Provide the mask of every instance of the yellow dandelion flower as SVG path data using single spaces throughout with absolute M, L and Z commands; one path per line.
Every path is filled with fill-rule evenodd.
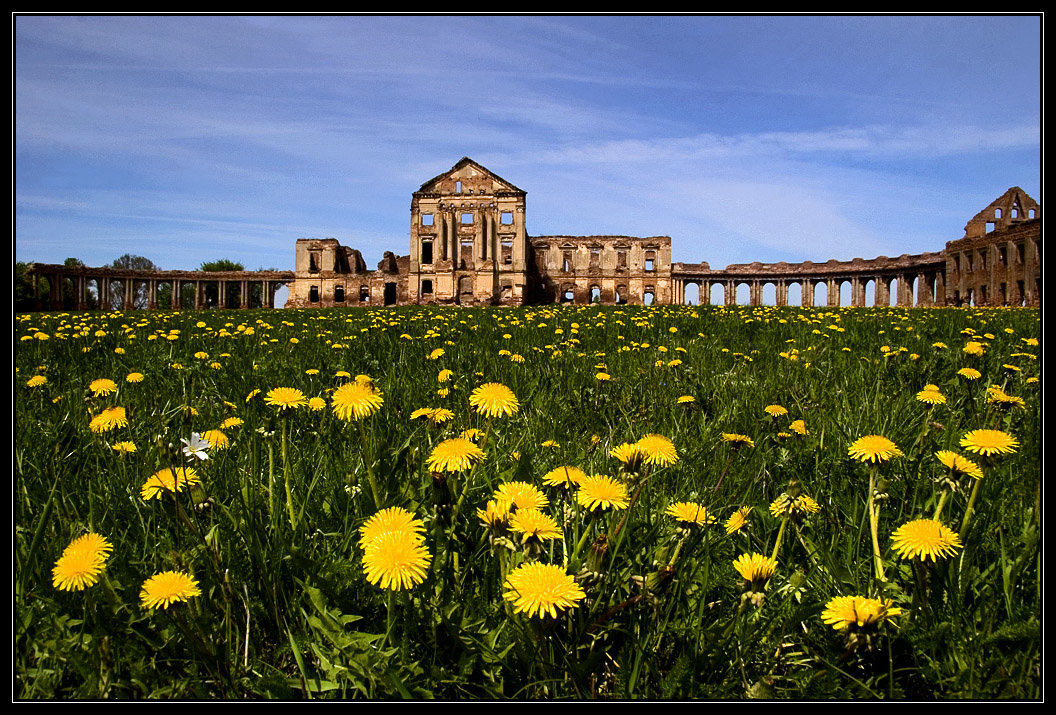
M 126 382 L 131 383 L 138 383 L 144 381 L 144 375 L 139 372 L 132 372 L 125 376 Z
M 436 360 L 443 356 L 445 352 L 443 348 L 437 348 L 432 350 L 427 357 L 428 360 Z
M 788 410 L 781 405 L 773 404 L 764 408 L 764 411 L 773 418 L 777 418 L 788 414 Z
M 944 404 L 946 403 L 946 398 L 942 395 L 937 386 L 929 385 L 916 394 L 916 399 L 929 405 Z
M 94 533 L 88 533 L 76 538 L 68 545 L 54 565 L 52 572 L 54 587 L 60 590 L 81 590 L 96 583 L 105 567 L 106 562 L 112 549 L 112 545 L 106 538 Z
M 108 432 L 118 427 L 124 427 L 128 425 L 125 408 L 116 406 L 104 409 L 100 414 L 93 417 L 89 424 L 89 429 L 93 432 L 97 433 Z
M 820 505 L 810 497 L 803 494 L 793 497 L 787 493 L 783 493 L 769 505 L 769 509 L 772 515 L 779 518 L 786 516 L 800 518 L 809 514 L 816 513 L 821 509 Z
M 105 396 L 116 392 L 117 388 L 116 384 L 113 380 L 105 378 L 102 378 L 91 381 L 89 388 L 96 397 Z
M 423 582 L 427 575 L 427 568 L 431 561 L 431 554 L 420 538 L 412 532 L 400 530 L 392 530 L 380 534 L 364 545 L 363 566 L 368 583 L 386 589 L 397 591 L 410 588 Z
M 470 428 L 463 431 L 459 436 L 474 442 L 480 442 L 485 436 L 481 430 L 474 428 Z
M 303 393 L 298 389 L 285 387 L 280 387 L 270 390 L 265 397 L 265 403 L 269 405 L 274 406 L 284 411 L 287 409 L 295 409 L 307 405 L 307 400 Z
M 159 607 L 166 609 L 173 603 L 185 602 L 193 597 L 200 596 L 201 592 L 196 580 L 188 574 L 178 571 L 166 571 L 153 576 L 143 584 L 140 595 L 142 607 L 153 610 Z
M 866 435 L 853 442 L 848 451 L 849 456 L 863 462 L 879 463 L 894 457 L 899 457 L 903 454 L 894 442 L 885 437 L 878 435 Z
M 244 422 L 241 418 L 235 417 L 229 417 L 222 422 L 220 426 L 221 429 L 228 429 L 241 426 Z
M 717 522 L 717 518 L 709 512 L 704 506 L 694 502 L 679 502 L 670 505 L 665 511 L 665 514 L 672 517 L 681 522 L 697 525 L 704 525 Z
M 542 617 L 547 615 L 556 619 L 558 610 L 575 608 L 586 595 L 571 575 L 565 573 L 564 569 L 559 566 L 537 562 L 523 563 L 509 575 L 504 583 L 504 599 L 512 603 L 515 613 L 526 613 L 530 617 Z
M 983 475 L 982 469 L 974 462 L 952 451 L 946 450 L 942 450 L 935 453 L 936 456 L 942 464 L 952 471 L 962 473 L 977 479 L 981 479 Z
M 1007 454 L 1016 452 L 1019 444 L 1016 438 L 1004 431 L 985 429 L 978 429 L 966 433 L 960 442 L 960 446 L 973 453 L 980 454 L 988 457 L 997 454 Z
M 120 453 L 133 453 L 137 451 L 136 445 L 130 441 L 121 441 L 112 445 L 113 450 Z
M 749 554 L 745 553 L 733 561 L 733 565 L 738 574 L 746 581 L 754 585 L 764 584 L 773 574 L 777 565 L 775 559 L 756 553 Z
M 448 381 L 453 375 L 453 371 L 449 369 L 442 369 L 438 374 L 437 379 L 438 383 L 444 383 Z
M 981 378 L 981 373 L 977 369 L 966 367 L 967 368 L 962 368 L 957 371 L 957 374 L 963 377 L 968 380 L 975 380 Z
M 635 443 L 645 456 L 643 464 L 669 466 L 678 461 L 678 453 L 672 441 L 663 435 L 655 434 L 647 434 Z
M 627 490 L 623 483 L 606 475 L 592 475 L 587 477 L 580 482 L 576 497 L 578 503 L 591 511 L 598 509 L 604 510 L 610 508 L 614 510 L 626 509 L 629 505 Z
M 442 441 L 434 447 L 426 463 L 431 472 L 454 472 L 467 470 L 475 463 L 481 461 L 485 456 L 483 450 L 468 439 L 459 437 Z
M 691 404 L 695 402 L 695 398 L 690 395 L 684 395 L 677 398 L 676 403 L 679 404 Z
M 211 451 L 215 452 L 222 451 L 229 448 L 230 444 L 229 438 L 220 430 L 215 429 L 213 430 L 207 430 L 200 435 L 201 439 L 205 440 L 209 443 Z
M 573 466 L 561 466 L 547 472 L 543 477 L 543 483 L 548 486 L 565 487 L 572 485 L 577 485 L 588 475 L 582 470 Z
M 389 507 L 374 514 L 359 528 L 360 536 L 359 544 L 362 548 L 383 534 L 393 531 L 399 531 L 422 540 L 421 533 L 425 531 L 424 522 L 416 518 L 412 512 L 400 507 Z
M 919 519 L 906 523 L 892 533 L 892 549 L 902 558 L 926 560 L 930 557 L 933 562 L 940 558 L 951 556 L 962 546 L 959 536 L 940 522 L 930 519 Z
M 798 419 L 790 423 L 789 428 L 790 429 L 797 434 L 801 435 L 801 436 L 809 434 L 804 420 Z
M 523 534 L 525 539 L 533 538 L 542 541 L 561 538 L 562 531 L 553 518 L 536 508 L 519 509 L 513 513 L 510 519 L 510 529 L 515 532 Z
M 469 399 L 470 405 L 476 408 L 479 413 L 490 418 L 515 415 L 519 409 L 519 403 L 513 392 L 506 386 L 500 383 L 485 383 L 473 391 Z
M 509 511 L 524 509 L 540 509 L 549 505 L 548 497 L 534 485 L 521 481 L 511 481 L 500 484 L 493 494 L 493 499 Z
M 985 346 L 981 343 L 973 341 L 966 344 L 963 350 L 964 353 L 972 356 L 982 356 L 985 352 Z
M 730 433 L 721 433 L 721 441 L 726 442 L 736 449 L 743 447 L 747 447 L 751 448 L 755 446 L 754 440 L 747 436 L 742 434 Z
M 726 534 L 729 535 L 738 531 L 747 525 L 747 517 L 753 507 L 749 506 L 742 506 L 729 517 L 725 523 Z
M 141 497 L 145 500 L 157 499 L 165 492 L 175 493 L 181 491 L 187 486 L 200 483 L 200 478 L 193 468 L 187 467 L 176 467 L 159 470 L 148 479 L 141 488 Z
M 369 380 L 361 380 L 357 377 L 355 381 L 343 384 L 335 390 L 332 396 L 333 413 L 344 421 L 361 420 L 374 414 L 379 411 L 383 403 L 382 393 Z
M 484 509 L 477 509 L 476 514 L 486 526 L 495 527 L 506 526 L 508 522 L 510 515 L 507 505 L 492 498 L 486 505 Z
M 874 627 L 889 619 L 902 613 L 902 609 L 894 607 L 891 600 L 882 601 L 861 596 L 840 596 L 830 600 L 822 614 L 822 619 L 825 624 L 832 625 L 835 630 L 844 630 L 850 627 L 865 628 Z
M 43 385 L 47 383 L 47 378 L 42 375 L 35 375 L 29 379 L 25 384 L 29 387 L 38 387 Z
M 645 461 L 647 454 L 639 443 L 623 443 L 610 450 L 609 454 L 621 462 L 629 472 L 637 472 Z

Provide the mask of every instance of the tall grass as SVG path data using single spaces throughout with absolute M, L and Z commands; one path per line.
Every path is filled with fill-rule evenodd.
M 14 572 L 15 695 L 22 698 L 1039 698 L 1041 691 L 1040 317 L 1037 310 L 651 307 L 423 308 L 281 311 L 27 314 L 15 316 Z M 518 479 L 542 487 L 542 474 L 562 464 L 624 479 L 638 496 L 628 510 L 587 512 L 570 493 L 547 492 L 563 537 L 534 550 L 487 528 L 475 515 L 501 483 Z M 388 592 L 366 581 L 357 530 L 381 506 L 401 506 L 425 521 L 431 562 L 426 580 L 409 590 Z M 974 486 L 968 477 L 951 481 L 934 452 L 953 449 L 984 466 L 961 550 L 932 564 L 901 559 L 891 548 L 891 532 L 909 520 L 931 517 L 942 499 L 942 522 L 956 531 L 964 522 Z M 527 618 L 503 598 L 503 578 L 517 564 L 535 558 L 564 567 L 587 595 L 556 618 Z M 243 423 L 223 430 L 231 445 L 197 464 L 202 486 L 144 502 L 139 488 L 157 470 L 191 463 L 180 443 L 235 416 Z M 79 592 L 53 588 L 52 568 L 67 543 L 87 530 L 106 536 L 115 548 L 98 583 Z M 888 600 L 903 613 L 850 639 L 820 619 L 828 601 L 844 594 Z M 424 466 L 434 445 L 471 427 L 487 434 L 484 462 L 445 483 Z M 381 411 L 357 423 L 340 420 L 330 408 L 329 393 L 358 374 L 369 375 L 385 399 Z M 666 435 L 679 449 L 676 464 L 629 475 L 609 450 L 650 433 Z M 146 578 L 165 569 L 193 573 L 202 595 L 159 611 L 142 608 L 138 594 Z M 474 387 L 500 381 L 516 393 L 521 407 L 513 417 L 483 418 L 467 402 Z M 741 553 L 773 554 L 781 533 L 776 570 L 753 603 L 732 563 Z M 1016 452 L 984 459 L 964 451 L 959 440 L 976 428 L 1004 430 L 1019 442 Z M 870 494 L 870 467 L 848 456 L 849 445 L 864 435 L 884 435 L 903 453 L 878 465 Z M 276 410 L 263 397 L 278 386 L 327 400 L 325 409 Z M 811 496 L 821 510 L 782 519 L 768 506 L 789 489 Z M 718 518 L 715 524 L 691 527 L 665 514 L 670 503 L 695 500 Z M 112 404 L 127 408 L 128 426 L 99 434 L 88 429 L 90 418 Z M 456 416 L 439 427 L 409 416 L 420 407 L 448 407 Z M 745 528 L 728 535 L 722 523 L 739 507 L 752 506 Z M 1003 409 L 986 399 L 990 384 L 1024 401 Z M 915 398 L 924 385 L 937 384 L 947 402 L 931 406 Z M 96 398 L 87 386 L 103 376 L 119 384 L 117 393 Z M 755 445 L 738 449 L 723 434 L 747 435 Z M 962 351 L 971 340 L 986 346 L 980 356 Z M 774 419 L 763 410 L 777 403 L 789 413 Z M 134 454 L 112 449 L 119 440 L 136 444 Z M 982 374 L 976 381 L 957 374 L 970 365 Z M 874 556 L 870 511 L 874 508 L 878 553 Z M 794 419 L 805 420 L 806 435 L 789 429 Z

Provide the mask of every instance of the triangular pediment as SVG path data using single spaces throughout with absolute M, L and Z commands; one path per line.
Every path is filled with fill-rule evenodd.
M 476 194 L 482 191 L 486 194 L 509 193 L 525 194 L 525 192 L 488 169 L 468 157 L 464 157 L 449 170 L 423 183 L 417 193 L 468 196 L 471 191 Z
M 1011 187 L 1003 194 L 974 216 L 965 227 L 966 235 L 970 236 L 981 235 L 995 229 L 1006 228 L 1014 222 L 1040 218 L 1040 207 L 1038 203 L 1019 187 Z

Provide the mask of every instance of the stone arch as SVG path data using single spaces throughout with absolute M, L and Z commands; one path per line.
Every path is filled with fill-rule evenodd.
M 876 305 L 876 281 L 871 278 L 867 278 L 864 283 L 863 288 L 863 294 L 864 298 L 863 303 L 863 307 L 870 307 Z
M 762 283 L 760 290 L 761 298 L 761 304 L 764 305 L 772 306 L 777 304 L 777 286 L 775 282 L 771 281 L 766 281 Z
M 701 302 L 701 285 L 694 281 L 685 284 L 684 293 L 684 305 L 699 305 Z
M 828 286 L 825 280 L 820 280 L 812 282 L 811 290 L 813 297 L 813 306 L 826 306 L 828 303 Z
M 853 295 L 853 282 L 849 279 L 841 279 L 838 284 L 838 290 L 840 298 L 840 305 L 849 306 L 854 304 L 852 299 Z
M 564 303 L 573 303 L 575 300 L 575 286 L 571 283 L 562 284 L 559 294 L 559 302 Z
M 726 289 L 724 284 L 719 281 L 711 283 L 710 292 L 710 302 L 712 305 L 719 306 L 725 305 L 725 299 Z
M 601 302 L 601 287 L 598 285 L 592 284 L 589 289 L 589 302 L 592 304 Z
M 788 288 L 787 305 L 792 306 L 802 306 L 802 299 L 803 285 L 802 281 L 794 281 L 789 283 Z
M 745 281 L 740 281 L 735 284 L 734 295 L 736 305 L 749 305 L 751 302 L 751 286 L 749 282 Z

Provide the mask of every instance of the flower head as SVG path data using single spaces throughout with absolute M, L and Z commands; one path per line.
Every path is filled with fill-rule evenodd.
M 482 449 L 470 440 L 462 437 L 458 437 L 442 441 L 436 445 L 427 459 L 427 467 L 433 472 L 454 472 L 467 470 L 475 463 L 483 460 L 485 455 Z
M 396 590 L 408 589 L 424 581 L 427 574 L 426 570 L 431 560 L 431 555 L 419 536 L 412 531 L 400 530 L 381 532 L 364 546 L 363 567 L 368 583 L 385 589 Z
M 1003 454 L 1014 453 L 1019 446 L 1018 439 L 1003 431 L 986 429 L 978 429 L 966 433 L 960 442 L 960 446 L 971 452 L 989 457 L 996 454 Z
M 117 386 L 113 380 L 105 378 L 102 378 L 91 381 L 89 388 L 96 397 L 109 395 L 113 393 L 117 390 Z
M 721 433 L 721 440 L 731 445 L 735 450 L 743 447 L 747 447 L 751 448 L 755 446 L 754 440 L 747 436 L 742 434 L 730 433 Z
M 131 441 L 119 441 L 110 446 L 111 448 L 118 453 L 133 453 L 137 451 L 136 445 Z
M 665 514 L 672 517 L 681 522 L 697 525 L 702 525 L 714 523 L 718 520 L 703 506 L 694 502 L 679 502 L 671 505 L 665 510 Z
M 144 377 L 143 373 L 137 372 L 131 372 L 125 377 L 126 382 L 131 383 L 138 383 L 143 381 Z
M 788 410 L 781 405 L 773 404 L 764 408 L 764 411 L 773 418 L 777 418 L 788 414 Z
M 508 525 L 510 514 L 506 504 L 493 499 L 486 503 L 485 509 L 477 509 L 476 514 L 486 526 L 493 527 L 504 527 Z
M 512 515 L 509 524 L 512 531 L 523 534 L 525 539 L 533 538 L 542 541 L 556 539 L 562 537 L 562 531 L 553 518 L 536 508 L 517 509 Z
M 537 562 L 529 562 L 523 564 L 509 574 L 504 584 L 504 599 L 513 603 L 515 613 L 526 612 L 529 617 L 542 617 L 547 614 L 552 618 L 557 618 L 557 611 L 576 607 L 586 594 L 571 575 L 565 573 L 564 569 L 559 566 Z
M 534 485 L 521 481 L 511 481 L 500 484 L 493 494 L 493 499 L 508 511 L 527 509 L 539 509 L 548 505 L 549 501 L 548 497 Z
M 627 471 L 632 472 L 637 472 L 645 462 L 647 456 L 642 446 L 638 443 L 623 443 L 610 450 L 609 454 L 614 457 L 622 463 Z
M 787 492 L 782 494 L 770 504 L 769 509 L 772 515 L 779 518 L 787 516 L 798 518 L 820 511 L 821 507 L 814 499 L 804 493 L 793 497 Z
M 89 424 L 89 429 L 93 432 L 97 433 L 108 432 L 118 427 L 122 427 L 127 426 L 128 422 L 124 408 L 116 406 L 104 409 L 100 414 L 93 417 Z
M 958 369 L 957 374 L 963 377 L 968 380 L 975 380 L 980 378 L 981 374 L 979 370 L 968 367 Z
M 944 558 L 952 555 L 962 546 L 958 535 L 940 522 L 930 519 L 918 519 L 907 523 L 898 528 L 892 535 L 892 548 L 903 558 L 926 560 L 930 557 L 933 562 L 940 557 Z
M 789 429 L 798 434 L 802 436 L 808 434 L 807 428 L 804 420 L 798 419 L 790 423 Z
M 294 409 L 307 405 L 307 400 L 303 393 L 298 389 L 285 387 L 281 387 L 270 390 L 265 397 L 265 403 L 278 408 L 283 411 L 287 409 Z
M 192 432 L 190 440 L 183 439 L 179 440 L 185 445 L 182 450 L 185 456 L 196 458 L 203 461 L 209 458 L 207 451 L 210 449 L 211 445 L 210 441 L 201 437 L 198 432 Z
M 740 530 L 747 524 L 747 515 L 752 511 L 752 506 L 742 506 L 729 517 L 725 523 L 726 534 L 728 535 Z
M 177 571 L 167 571 L 154 575 L 143 584 L 140 595 L 142 607 L 154 610 L 159 607 L 167 609 L 171 604 L 186 601 L 201 594 L 197 581 L 191 576 L 185 573 Z
M 411 512 L 401 507 L 390 507 L 373 514 L 360 528 L 360 546 L 364 547 L 381 535 L 393 531 L 399 531 L 410 535 L 422 540 L 421 534 L 425 529 L 424 523 Z
M 47 378 L 42 375 L 34 375 L 25 383 L 29 387 L 38 387 L 43 385 L 47 383 Z
M 543 483 L 548 486 L 553 486 L 566 487 L 579 484 L 587 475 L 583 470 L 573 466 L 561 466 L 547 472 L 543 477 Z
M 519 409 L 519 402 L 511 389 L 500 383 L 485 383 L 474 390 L 469 399 L 470 405 L 476 408 L 479 413 L 490 418 L 515 415 Z
M 333 412 L 339 418 L 346 421 L 361 420 L 374 414 L 380 409 L 383 403 L 383 395 L 370 380 L 361 380 L 357 377 L 355 381 L 346 383 L 337 388 L 332 395 Z
M 141 495 L 144 500 L 150 500 L 160 497 L 163 492 L 175 493 L 183 490 L 186 486 L 200 483 L 200 478 L 193 468 L 176 467 L 159 470 L 148 479 L 141 488 Z
M 936 385 L 928 385 L 916 394 L 916 399 L 929 405 L 946 404 L 946 398 L 941 393 L 939 389 Z
M 60 590 L 81 590 L 95 584 L 103 570 L 112 548 L 110 542 L 104 537 L 95 533 L 88 533 L 76 538 L 66 547 L 54 566 L 52 572 L 54 587 Z
M 576 497 L 579 504 L 593 511 L 599 508 L 603 510 L 610 508 L 614 510 L 626 509 L 629 505 L 626 486 L 621 482 L 606 475 L 593 475 L 587 477 L 580 482 Z
M 882 601 L 861 596 L 842 596 L 831 599 L 822 615 L 823 622 L 837 630 L 844 630 L 850 628 L 862 629 L 875 627 L 891 617 L 901 614 L 902 609 L 892 607 L 892 600 Z
M 974 462 L 952 451 L 946 450 L 942 450 L 934 453 L 941 463 L 953 472 L 959 472 L 978 479 L 983 477 L 982 469 Z
M 636 443 L 641 452 L 645 455 L 644 464 L 650 465 L 669 466 L 678 461 L 678 453 L 672 441 L 663 435 L 655 434 L 647 434 Z
M 757 553 L 740 555 L 733 563 L 734 568 L 743 579 L 754 587 L 762 586 L 773 574 L 776 569 L 776 560 Z
M 848 451 L 849 456 L 863 462 L 879 463 L 894 457 L 902 456 L 902 453 L 894 442 L 885 437 L 878 435 L 870 435 L 859 438 L 851 445 Z

